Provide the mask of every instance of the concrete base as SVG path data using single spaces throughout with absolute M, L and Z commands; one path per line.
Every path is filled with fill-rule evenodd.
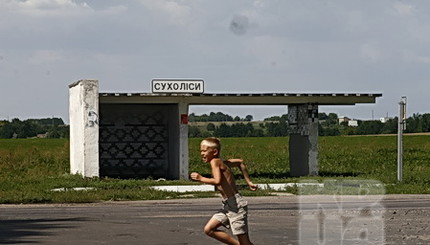
M 290 165 L 290 175 L 296 177 L 300 176 L 317 175 L 317 159 L 310 154 L 312 151 L 312 145 L 310 141 L 309 136 L 295 135 L 291 135 L 289 143 Z
M 290 165 L 290 175 L 294 177 L 313 175 L 318 175 L 318 106 L 316 105 L 305 104 L 303 105 L 288 105 L 288 115 L 290 135 L 289 143 Z

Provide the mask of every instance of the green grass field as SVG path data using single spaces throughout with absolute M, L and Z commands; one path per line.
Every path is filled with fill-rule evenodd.
M 65 202 L 91 202 L 105 200 L 139 200 L 177 198 L 182 198 L 183 194 L 152 190 L 148 186 L 163 184 L 191 184 L 196 182 L 184 181 L 174 181 L 156 182 L 152 180 L 127 180 L 103 178 L 86 179 L 69 174 L 69 144 L 67 140 L 61 139 L 10 139 L 0 141 L 0 203 L 42 203 Z M 397 183 L 397 137 L 391 136 L 319 137 L 319 158 L 320 176 L 313 178 L 318 181 L 323 181 L 329 179 L 353 179 L 376 180 L 386 184 L 386 193 L 393 193 L 430 193 L 430 136 L 425 134 L 420 136 L 404 136 L 404 154 L 403 183 Z M 288 138 L 226 138 L 221 140 L 223 145 L 222 154 L 223 158 L 243 158 L 247 163 L 254 183 L 278 183 L 297 182 L 310 177 L 294 178 L 289 178 Z M 210 174 L 209 166 L 201 161 L 199 155 L 199 139 L 190 139 L 190 172 L 196 171 L 206 175 Z M 94 190 L 79 191 L 52 192 L 56 188 L 72 188 L 75 187 L 94 187 Z M 269 191 L 260 191 L 253 193 L 245 191 L 244 195 L 267 195 Z M 195 196 L 211 196 L 211 193 L 200 193 Z M 243 180 L 238 181 L 243 184 Z

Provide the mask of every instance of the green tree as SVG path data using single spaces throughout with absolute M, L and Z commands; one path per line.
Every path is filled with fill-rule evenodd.
M 423 132 L 430 132 L 430 114 L 426 113 L 428 114 L 423 114 L 422 117 L 422 128 Z
M 0 138 L 12 138 L 15 132 L 14 128 L 10 122 L 6 122 L 0 129 Z
M 204 114 L 200 116 L 198 121 L 201 122 L 205 122 L 209 121 L 209 116 L 206 114 Z
M 379 121 L 371 120 L 373 121 L 359 121 L 359 125 L 357 131 L 357 133 L 361 135 L 376 134 L 380 134 L 381 131 L 383 127 L 383 123 Z
M 191 138 L 195 138 L 202 137 L 202 134 L 200 130 L 197 126 L 189 126 L 188 131 L 188 136 Z
M 341 134 L 340 131 L 340 126 L 336 124 L 327 126 L 323 126 L 322 124 L 319 124 L 319 135 L 322 136 L 337 136 Z
M 288 114 L 284 114 L 281 116 L 281 120 L 286 120 L 284 121 L 288 122 Z
M 232 137 L 232 134 L 231 129 L 227 124 L 223 123 L 221 123 L 219 127 L 216 128 L 214 132 L 214 136 L 219 137 Z
M 36 128 L 35 124 L 27 120 L 22 122 L 17 123 L 17 129 L 16 134 L 17 132 L 17 138 L 24 138 L 35 137 L 37 134 Z
M 206 127 L 207 130 L 210 131 L 214 131 L 215 129 L 215 125 L 212 123 L 208 123 Z
M 418 114 L 420 113 L 415 113 L 412 115 L 413 116 L 406 119 L 406 128 L 405 132 L 410 133 L 414 133 L 423 132 L 423 128 L 426 127 L 423 125 L 424 121 L 422 115 Z
M 188 118 L 189 122 L 196 122 L 196 117 L 195 113 L 190 113 L 192 114 L 189 114 Z
M 342 127 L 340 127 L 340 135 L 356 135 L 357 133 L 357 127 L 349 126 L 348 125 L 344 126 L 342 124 Z
M 329 113 L 328 116 L 327 120 L 329 125 L 337 125 L 338 123 L 338 115 L 335 113 Z
M 274 116 L 266 118 L 265 117 L 264 121 L 280 121 L 281 118 L 278 116 Z
M 265 136 L 264 131 L 265 130 L 259 129 L 255 129 L 252 135 L 250 136 L 253 137 L 263 137 Z
M 55 126 L 50 128 L 47 132 L 47 137 L 50 138 L 69 138 L 69 126 L 62 125 L 60 126 Z
M 287 136 L 288 134 L 288 125 L 286 121 L 284 120 L 280 120 L 279 122 L 275 122 L 265 123 L 265 127 L 267 130 L 267 136 L 272 137 L 280 137 Z
M 393 134 L 397 133 L 398 122 L 398 118 L 396 117 L 397 118 L 387 120 L 383 125 L 382 130 L 381 128 L 381 133 L 384 134 Z
M 328 119 L 328 115 L 327 114 L 323 112 L 324 113 L 318 113 L 318 116 L 319 120 L 327 120 Z
M 244 120 L 244 121 L 248 121 L 249 122 L 253 120 L 253 116 L 251 115 L 247 115 Z

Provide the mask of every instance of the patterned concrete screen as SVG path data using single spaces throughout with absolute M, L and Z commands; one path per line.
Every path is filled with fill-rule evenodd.
M 178 151 L 177 147 L 179 138 L 174 136 L 178 129 L 176 125 L 177 106 L 171 105 L 118 104 L 100 104 L 100 131 L 99 136 L 100 172 L 100 176 L 104 176 L 126 178 L 144 178 L 148 177 L 159 178 L 177 178 L 174 173 L 178 161 L 177 157 Z

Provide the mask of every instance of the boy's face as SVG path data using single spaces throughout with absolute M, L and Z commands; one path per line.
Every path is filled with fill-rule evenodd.
M 213 158 L 217 156 L 218 152 L 218 150 L 214 148 L 206 146 L 207 145 L 201 145 L 200 147 L 200 151 L 203 162 L 207 162 L 206 163 L 210 162 Z

